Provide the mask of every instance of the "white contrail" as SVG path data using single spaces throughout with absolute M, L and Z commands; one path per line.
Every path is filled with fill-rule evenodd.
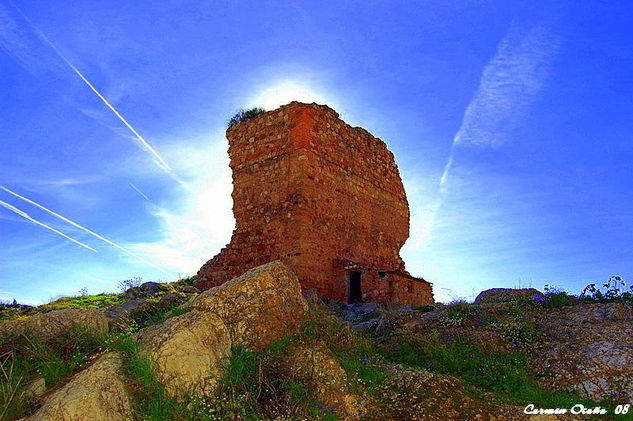
M 451 143 L 450 151 L 443 171 L 439 181 L 439 195 L 433 204 L 427 217 L 429 229 L 427 236 L 431 237 L 438 214 L 445 201 L 448 191 L 448 180 L 455 162 L 455 156 L 460 146 L 469 145 L 476 147 L 498 147 L 503 144 L 508 130 L 512 128 L 533 103 L 544 84 L 551 60 L 558 48 L 559 42 L 551 36 L 543 26 L 537 26 L 528 30 L 519 30 L 513 27 L 500 42 L 495 55 L 485 67 L 482 72 L 477 90 L 464 112 L 460 126 Z
M 155 162 L 162 170 L 172 176 L 174 176 L 170 167 L 160 155 L 149 143 L 114 107 L 92 84 L 62 53 L 42 31 L 14 4 L 14 7 L 37 34 L 73 71 L 93 92 L 115 115 L 133 134 L 140 143 L 142 147 L 152 155 Z M 183 184 L 178 178 L 174 178 L 180 183 Z
M 462 144 L 481 146 L 500 147 L 505 141 L 506 132 L 513 127 L 535 101 L 545 81 L 551 60 L 558 49 L 559 42 L 551 37 L 547 30 L 541 26 L 537 26 L 527 31 L 521 31 L 513 27 L 499 44 L 495 55 L 486 66 L 482 72 L 478 88 L 475 94 L 464 113 L 460 127 L 453 140 L 449 156 L 440 180 L 440 189 L 444 190 L 454 159 L 456 147 Z
M 67 235 L 62 232 L 55 229 L 33 218 L 25 212 L 1 200 L 0 201 L 0 205 L 7 209 L 24 218 L 38 225 L 59 235 L 65 238 L 82 247 L 97 253 L 97 250 Z
M 32 200 L 20 195 L 5 187 L 0 185 L 0 189 L 30 204 L 39 208 L 61 220 L 73 226 L 86 232 L 104 242 L 116 248 L 134 258 L 150 266 L 155 268 L 172 277 L 174 274 L 156 265 L 133 253 L 132 252 L 109 239 L 77 223 L 55 212 Z
M 141 195 L 144 198 L 149 201 L 150 201 L 149 197 L 145 194 L 138 188 L 132 183 L 130 182 L 129 184 L 131 188 Z

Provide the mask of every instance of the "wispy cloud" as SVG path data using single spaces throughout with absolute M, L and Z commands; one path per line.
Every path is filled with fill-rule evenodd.
M 46 51 L 40 41 L 31 33 L 23 29 L 11 16 L 6 5 L 0 3 L 0 50 L 4 51 L 17 62 L 21 64 L 29 73 L 34 74 L 34 69 L 39 69 L 60 66 L 57 59 L 53 59 L 53 56 Z
M 460 126 L 452 140 L 450 152 L 438 183 L 418 195 L 413 187 L 424 183 L 414 182 L 407 186 L 407 191 L 413 190 L 413 194 L 409 194 L 412 209 L 411 222 L 412 239 L 407 243 L 407 254 L 424 250 L 431 241 L 434 231 L 444 223 L 440 214 L 448 194 L 448 180 L 459 158 L 458 149 L 468 146 L 476 148 L 498 148 L 506 142 L 511 130 L 526 114 L 537 99 L 538 95 L 546 84 L 552 61 L 559 48 L 559 41 L 543 26 L 537 26 L 529 29 L 512 27 L 498 45 L 494 56 L 483 69 L 476 92 L 465 110 Z
M 539 25 L 528 30 L 513 27 L 499 44 L 495 55 L 483 70 L 477 91 L 466 109 L 459 129 L 454 137 L 449 157 L 440 180 L 440 186 L 444 188 L 454 162 L 456 148 L 465 143 L 481 147 L 488 146 L 495 148 L 501 146 L 506 140 L 507 134 L 525 114 L 536 100 L 547 79 L 551 62 L 558 49 L 559 41 L 550 34 L 547 28 Z
M 204 132 L 213 134 L 200 136 L 182 135 L 175 141 L 167 142 L 167 151 L 173 159 L 174 168 L 191 180 L 191 191 L 184 192 L 176 199 L 164 204 L 151 204 L 148 209 L 159 225 L 156 240 L 149 242 L 139 242 L 127 246 L 173 270 L 185 274 L 195 273 L 203 263 L 220 250 L 229 240 L 235 223 L 231 209 L 232 205 L 231 194 L 232 184 L 228 157 L 226 151 L 228 146 L 222 129 L 217 129 L 214 134 L 211 129 Z
M 0 206 L 1 206 L 30 221 L 65 238 L 78 245 L 94 252 L 97 252 L 97 250 L 69 236 L 64 233 L 41 222 L 33 218 L 25 212 L 5 202 L 0 200 Z
M 34 206 L 67 223 L 87 233 L 111 246 L 116 248 L 124 253 L 149 266 L 153 267 L 170 276 L 173 276 L 174 274 L 137 255 L 126 248 L 103 236 L 69 219 L 32 200 L 25 197 L 9 189 L 4 186 L 0 186 L 0 189 Z

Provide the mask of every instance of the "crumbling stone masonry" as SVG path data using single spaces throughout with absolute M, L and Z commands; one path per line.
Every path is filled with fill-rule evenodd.
M 233 172 L 233 209 L 237 224 L 230 243 L 200 269 L 197 286 L 204 289 L 219 285 L 259 265 L 279 259 L 289 266 L 297 275 L 304 289 L 315 289 L 321 297 L 347 301 L 380 301 L 400 305 L 421 305 L 434 302 L 431 284 L 408 273 L 399 252 L 409 235 L 409 210 L 406 196 L 393 155 L 382 141 L 361 128 L 348 126 L 335 111 L 325 106 L 292 102 L 273 111 L 267 112 L 228 129 L 230 165 Z

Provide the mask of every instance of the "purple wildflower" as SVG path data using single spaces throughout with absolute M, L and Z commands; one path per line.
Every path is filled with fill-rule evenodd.
M 367 364 L 371 361 L 368 359 L 363 359 L 362 362 L 363 364 Z

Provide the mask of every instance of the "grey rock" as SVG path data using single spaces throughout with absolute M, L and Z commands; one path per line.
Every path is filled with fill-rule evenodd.
M 156 282 L 146 282 L 142 284 L 141 284 L 139 288 L 145 296 L 152 296 L 156 294 L 161 291 L 162 288 L 160 284 Z
M 138 300 L 132 300 L 124 303 L 119 306 L 124 310 L 130 315 L 135 314 L 139 312 L 148 310 L 152 306 L 145 300 L 142 299 Z
M 201 291 L 197 288 L 195 286 L 187 285 L 182 285 L 179 290 L 182 292 L 186 294 L 199 294 Z
M 162 296 L 159 301 L 159 306 L 164 309 L 166 309 L 170 307 L 181 303 L 185 301 L 187 297 L 184 297 L 181 295 L 173 293 L 169 293 Z
M 375 330 L 380 322 L 376 319 L 372 319 L 367 321 L 356 323 L 352 323 L 351 326 L 352 328 L 360 330 Z
M 141 298 L 137 300 L 131 300 L 122 304 L 111 307 L 105 311 L 105 315 L 109 320 L 111 326 L 117 329 L 125 329 L 131 322 L 134 315 L 141 312 L 149 310 L 151 308 L 151 304 Z
M 143 292 L 137 287 L 132 287 L 125 291 L 125 294 L 128 298 L 133 299 L 141 298 L 143 296 Z

